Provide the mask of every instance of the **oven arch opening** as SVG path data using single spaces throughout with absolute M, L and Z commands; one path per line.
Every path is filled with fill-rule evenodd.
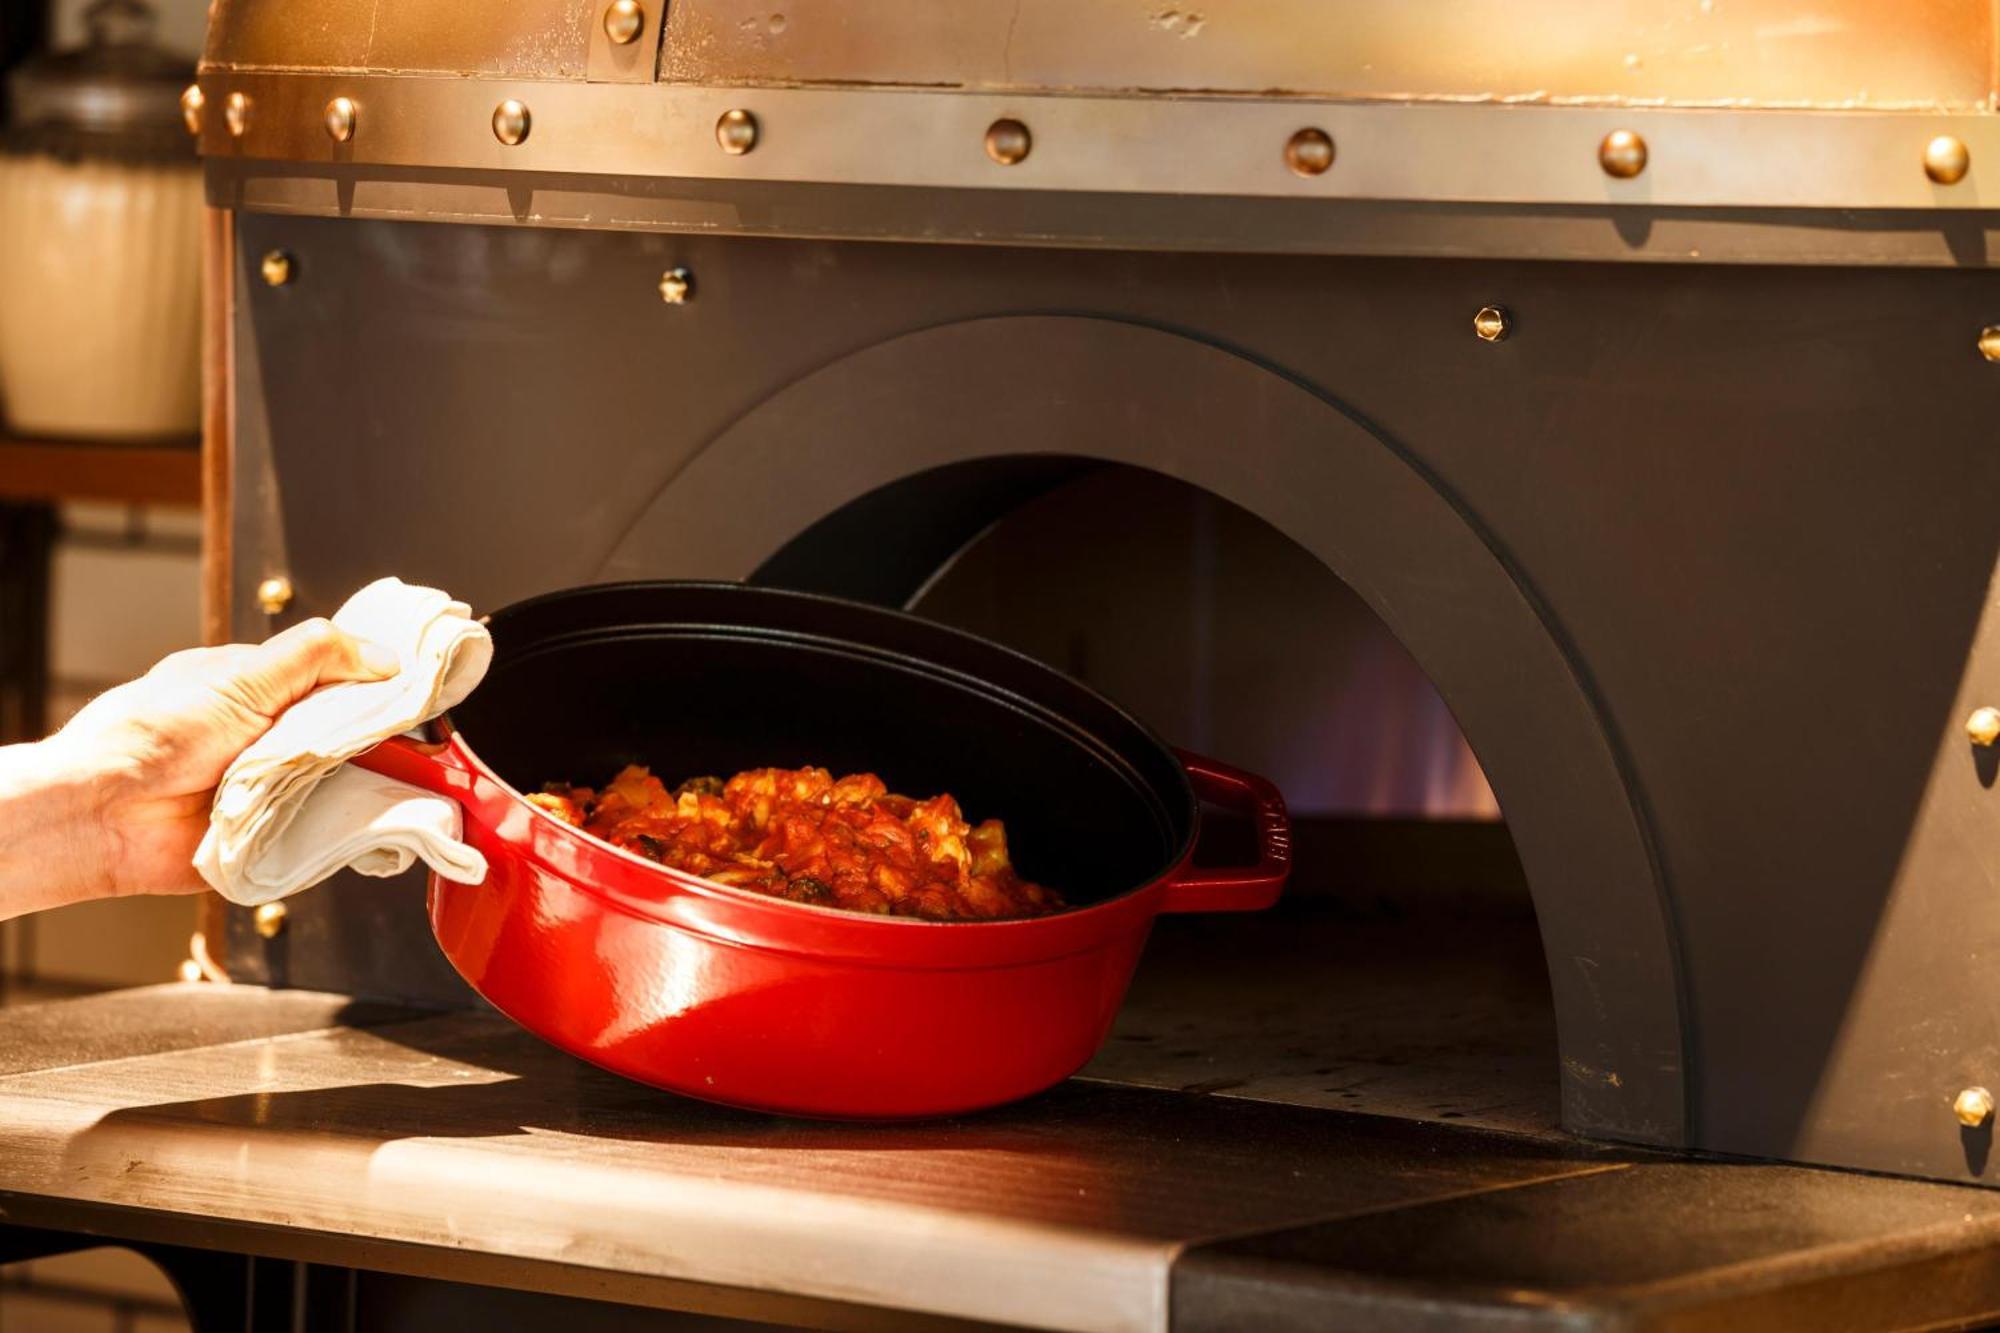
M 1259 518 L 1340 577 L 1402 644 L 1457 718 L 1504 810 L 1528 885 L 1548 970 L 1556 1024 L 1562 1125 L 1574 1133 L 1665 1145 L 1687 1143 L 1683 1003 L 1667 895 L 1614 738 L 1561 636 L 1480 525 L 1408 455 L 1339 404 L 1236 352 L 1155 328 L 1074 316 L 1007 316 L 952 324 L 891 338 L 822 367 L 766 399 L 719 435 L 660 491 L 605 561 L 603 578 L 637 578 L 665 568 L 690 576 L 746 578 L 899 604 L 909 602 L 969 541 L 1004 516 L 1108 463 L 1170 476 Z
M 1008 513 L 959 551 L 909 601 L 913 612 L 980 634 L 1062 668 L 1127 706 L 1172 742 L 1274 778 L 1291 805 L 1295 874 L 1284 901 L 1267 914 L 1161 917 L 1110 1038 L 1084 1077 L 1529 1133 L 1546 1133 L 1558 1123 L 1558 1060 L 1548 976 L 1527 886 L 1493 795 L 1459 728 L 1428 679 L 1359 598 L 1310 554 L 1246 511 L 1157 472 L 1101 463 Z M 1252 855 L 1249 821 L 1210 809 L 1197 857 L 1241 863 Z M 1123 516 L 1115 532 L 1100 522 L 1106 512 Z

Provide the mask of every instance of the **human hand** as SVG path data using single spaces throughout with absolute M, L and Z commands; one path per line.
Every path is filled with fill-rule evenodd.
M 62 730 L 36 746 L 52 785 L 70 792 L 70 875 L 44 892 L 64 892 L 65 900 L 139 893 L 197 892 L 206 886 L 190 862 L 205 831 L 213 792 L 227 766 L 289 707 L 325 684 L 386 678 L 399 669 L 393 652 L 354 638 L 322 618 L 301 623 L 259 645 L 232 645 L 175 652 L 140 678 L 102 694 L 79 712 Z

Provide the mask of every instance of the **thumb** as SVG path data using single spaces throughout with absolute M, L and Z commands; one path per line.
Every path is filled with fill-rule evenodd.
M 273 717 L 325 684 L 382 679 L 401 669 L 397 655 L 382 645 L 352 637 L 325 618 L 314 618 L 293 626 L 252 649 L 245 659 L 236 683 L 246 703 L 264 716 Z

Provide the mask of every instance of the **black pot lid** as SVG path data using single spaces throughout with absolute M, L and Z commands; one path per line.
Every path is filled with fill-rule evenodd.
M 80 48 L 30 58 L 10 74 L 8 85 L 11 121 L 6 138 L 10 150 L 55 152 L 60 155 L 172 160 L 192 158 L 195 149 L 180 115 L 179 96 L 195 75 L 195 60 L 159 47 L 154 41 L 155 15 L 146 0 L 97 0 L 84 14 L 90 40 Z

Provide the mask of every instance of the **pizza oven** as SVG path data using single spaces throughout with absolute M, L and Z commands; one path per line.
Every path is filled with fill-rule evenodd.
M 210 274 L 211 632 L 255 639 L 390 572 L 490 607 L 571 585 L 657 577 L 747 580 L 904 606 L 1002 638 L 1078 674 L 1224 759 L 1264 761 L 1296 796 L 1300 871 L 1273 921 L 1159 934 L 1128 1015 L 1089 1078 L 1242 1099 L 1482 1124 L 1534 1135 L 1992 1185 L 1989 1116 L 1960 1114 L 2000 1081 L 2000 1018 L 1986 973 L 2000 956 L 2000 718 L 2000 448 L 2000 193 L 1991 4 L 1725 0 L 1648 7 L 1324 4 L 830 5 L 796 0 L 565 0 L 326 7 L 217 0 L 199 82 L 183 103 L 206 164 Z M 207 923 L 208 948 L 234 980 L 450 1008 L 476 1004 L 435 954 L 412 882 L 352 882 Z

